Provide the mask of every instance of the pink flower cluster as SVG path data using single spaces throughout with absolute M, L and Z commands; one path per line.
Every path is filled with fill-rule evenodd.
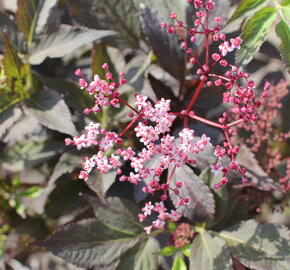
M 235 133 L 238 133 L 238 130 L 243 129 L 250 133 L 248 138 L 245 141 L 251 151 L 263 156 L 264 163 L 261 164 L 267 173 L 273 173 L 284 187 L 285 191 L 290 191 L 290 160 L 289 158 L 285 160 L 281 152 L 280 145 L 288 139 L 290 138 L 290 132 L 282 133 L 284 132 L 277 132 L 275 128 L 274 122 L 278 120 L 280 116 L 280 110 L 282 106 L 282 100 L 289 92 L 287 88 L 288 84 L 286 81 L 282 81 L 277 85 L 272 87 L 269 83 L 265 83 L 264 90 L 258 102 L 262 104 L 259 110 L 259 119 L 255 125 L 250 125 L 243 123 L 238 124 L 235 128 Z M 285 176 L 281 176 L 276 169 L 279 166 L 284 162 L 282 161 L 286 161 L 287 170 Z M 238 139 L 242 140 L 244 139 L 240 138 Z
M 188 121 L 196 120 L 220 129 L 224 132 L 225 140 L 222 145 L 216 146 L 214 154 L 218 159 L 218 163 L 211 165 L 212 173 L 224 173 L 216 187 L 228 183 L 227 175 L 230 169 L 240 172 L 242 182 L 246 182 L 245 174 L 246 170 L 239 165 L 235 159 L 239 149 L 239 145 L 233 145 L 231 139 L 233 126 L 242 123 L 254 123 L 257 119 L 257 111 L 263 100 L 256 100 L 254 89 L 256 84 L 250 79 L 248 74 L 241 71 L 235 66 L 227 62 L 224 58 L 227 54 L 240 47 L 242 40 L 238 37 L 232 39 L 228 42 L 224 33 L 220 33 L 221 18 L 215 18 L 216 25 L 210 30 L 209 25 L 209 13 L 214 7 L 214 1 L 195 0 L 191 1 L 197 10 L 196 14 L 198 18 L 194 22 L 195 28 L 187 28 L 183 22 L 178 19 L 176 13 L 171 13 L 171 18 L 176 21 L 177 25 L 170 25 L 163 23 L 161 27 L 166 28 L 169 33 L 173 33 L 178 27 L 187 30 L 191 42 L 195 42 L 198 35 L 205 35 L 206 64 L 201 64 L 194 55 L 192 50 L 185 41 L 181 43 L 187 54 L 190 63 L 199 67 L 197 71 L 200 81 L 187 107 L 178 112 L 170 112 L 170 100 L 160 99 L 153 105 L 146 96 L 135 94 L 135 104 L 129 104 L 120 97 L 119 86 L 125 84 L 124 73 L 120 73 L 120 78 L 116 84 L 107 64 L 102 65 L 106 72 L 106 80 L 102 80 L 97 74 L 92 82 L 88 83 L 78 68 L 76 75 L 80 77 L 79 81 L 80 87 L 95 97 L 95 105 L 91 108 L 86 108 L 84 113 L 98 112 L 105 106 L 112 106 L 119 109 L 121 103 L 131 109 L 129 116 L 132 120 L 121 133 L 110 132 L 101 128 L 99 124 L 90 123 L 86 128 L 86 134 L 65 140 L 67 145 L 73 144 L 79 149 L 84 147 L 97 146 L 99 151 L 90 158 L 85 158 L 79 178 L 86 180 L 94 167 L 101 173 L 106 173 L 113 169 L 118 171 L 120 181 L 128 181 L 134 184 L 144 181 L 146 185 L 142 191 L 154 194 L 157 190 L 162 193 L 161 200 L 153 205 L 151 202 L 145 204 L 139 217 L 141 222 L 154 212 L 158 214 L 157 219 L 150 226 L 144 227 L 148 234 L 153 228 L 162 229 L 165 225 L 165 221 L 169 219 L 175 221 L 180 219 L 182 212 L 179 207 L 190 203 L 190 199 L 179 196 L 183 184 L 183 178 L 173 184 L 171 180 L 176 168 L 186 164 L 193 165 L 197 162 L 191 157 L 193 153 L 198 160 L 198 154 L 202 152 L 208 147 L 213 147 L 209 138 L 204 133 L 197 141 L 194 137 L 194 131 L 188 128 Z M 225 90 L 224 95 L 224 102 L 233 104 L 230 111 L 222 115 L 217 123 L 196 115 L 193 110 L 195 102 L 204 85 L 224 86 Z M 136 138 L 145 146 L 139 152 L 135 152 L 131 147 L 122 150 L 121 144 L 123 135 L 129 130 L 134 130 Z M 173 192 L 180 197 L 176 205 L 176 210 L 169 211 L 164 205 L 163 201 L 167 200 L 169 191 Z M 176 137 L 172 135 L 172 124 L 177 119 L 184 120 L 184 127 Z M 214 42 L 219 42 L 219 52 L 210 54 L 209 50 L 210 36 Z M 128 175 L 124 175 L 121 169 L 123 162 L 129 160 L 132 170 Z M 161 183 L 160 178 L 169 167 L 174 168 L 166 183 Z M 218 64 L 226 70 L 224 74 L 216 74 L 211 71 Z M 230 157 L 230 162 L 227 166 L 222 165 L 225 157 Z M 244 81 L 245 87 L 240 83 Z
M 146 217 L 151 215 L 153 211 L 154 212 L 158 213 L 158 216 L 156 220 L 149 226 L 145 226 L 144 229 L 149 235 L 153 227 L 154 228 L 159 230 L 163 229 L 166 224 L 165 221 L 168 219 L 172 221 L 177 221 L 181 218 L 182 214 L 180 211 L 176 210 L 172 210 L 169 212 L 167 212 L 167 208 L 165 207 L 163 202 L 161 201 L 162 202 L 157 202 L 153 206 L 151 202 L 145 204 L 144 208 L 142 208 L 142 210 L 143 214 L 139 214 L 139 218 L 140 222 L 143 222 L 146 218 Z

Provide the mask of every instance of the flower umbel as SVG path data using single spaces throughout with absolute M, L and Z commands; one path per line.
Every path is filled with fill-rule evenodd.
M 190 198 L 180 197 L 175 210 L 168 210 L 165 203 L 168 199 L 168 192 L 172 191 L 179 196 L 179 191 L 183 186 L 183 178 L 175 183 L 171 182 L 175 169 L 185 164 L 194 166 L 200 154 L 208 148 L 213 148 L 210 137 L 204 134 L 197 140 L 193 139 L 195 131 L 189 128 L 189 121 L 198 121 L 222 130 L 224 137 L 224 142 L 220 145 L 215 146 L 214 154 L 218 162 L 211 165 L 211 173 L 222 175 L 219 183 L 215 187 L 226 185 L 229 180 L 228 173 L 231 169 L 240 173 L 241 182 L 246 182 L 245 174 L 246 170 L 240 166 L 236 160 L 236 156 L 239 151 L 239 146 L 233 144 L 232 139 L 233 127 L 242 123 L 255 123 L 257 119 L 257 111 L 266 97 L 262 96 L 257 99 L 255 95 L 255 83 L 251 80 L 249 75 L 227 61 L 224 56 L 240 48 L 242 41 L 240 37 L 233 38 L 227 41 L 226 34 L 221 31 L 222 20 L 219 16 L 214 19 L 215 25 L 209 28 L 209 15 L 214 8 L 214 1 L 195 0 L 190 2 L 195 6 L 197 19 L 195 19 L 193 28 L 188 27 L 180 20 L 174 12 L 169 16 L 176 22 L 173 26 L 163 22 L 161 26 L 170 34 L 179 29 L 185 30 L 190 38 L 185 40 L 180 44 L 187 54 L 189 63 L 197 66 L 197 73 L 199 82 L 187 106 L 176 112 L 171 112 L 171 100 L 162 98 L 154 104 L 145 96 L 137 93 L 134 97 L 134 103 L 130 104 L 121 98 L 122 91 L 120 86 L 126 84 L 124 73 L 120 73 L 119 78 L 116 82 L 106 63 L 101 67 L 106 71 L 105 80 L 96 75 L 91 82 L 87 82 L 79 68 L 75 73 L 79 78 L 80 87 L 95 97 L 95 103 L 93 107 L 85 109 L 84 114 L 96 113 L 110 106 L 119 109 L 121 104 L 127 106 L 130 110 L 129 116 L 132 120 L 120 133 L 106 130 L 98 123 L 90 123 L 85 129 L 85 134 L 65 141 L 67 145 L 73 144 L 79 149 L 95 146 L 99 149 L 93 156 L 85 158 L 79 178 L 86 180 L 93 169 L 105 174 L 113 170 L 117 170 L 120 176 L 119 181 L 127 181 L 136 185 L 141 182 L 146 183 L 141 191 L 151 194 L 160 194 L 160 201 L 154 202 L 146 202 L 138 219 L 142 222 L 153 213 L 158 218 L 143 229 L 148 233 L 153 229 L 163 229 L 167 220 L 178 221 L 182 216 L 181 206 L 190 204 Z M 217 123 L 195 114 L 194 107 L 195 103 L 203 87 L 214 85 L 224 88 L 223 102 L 231 105 L 229 110 L 223 113 Z M 201 63 L 193 53 L 190 43 L 194 43 L 200 36 L 205 36 L 205 63 Z M 123 136 L 129 132 L 134 133 L 136 139 L 143 147 L 139 152 L 132 147 L 125 147 L 122 143 Z M 128 174 L 123 174 L 121 167 L 125 162 L 129 162 L 132 169 Z M 173 124 L 180 119 L 183 123 L 183 128 L 177 132 Z M 210 41 L 218 43 L 218 51 L 210 52 Z M 214 73 L 213 68 L 218 65 L 225 71 L 221 74 Z M 166 181 L 162 180 L 169 168 L 174 168 Z M 152 165 L 149 161 L 153 159 L 157 161 Z M 187 234 L 186 238 L 193 237 Z M 188 44 L 186 40 L 191 40 Z M 191 158 L 194 153 L 195 158 Z

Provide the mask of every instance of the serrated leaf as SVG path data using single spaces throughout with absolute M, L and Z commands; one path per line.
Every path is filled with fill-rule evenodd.
M 212 236 L 208 233 L 202 230 L 199 235 L 195 238 L 192 244 L 191 252 L 190 257 L 190 270 L 221 270 L 219 269 L 228 270 L 232 270 L 231 263 L 231 256 L 224 240 L 214 236 Z
M 249 185 L 257 188 L 264 191 L 275 191 L 280 190 L 278 186 L 275 185 L 273 181 L 263 169 L 262 169 L 254 155 L 245 145 L 241 145 L 240 148 L 239 152 L 237 156 L 237 161 L 241 166 L 246 168 L 247 170 L 246 177 L 247 177 L 249 181 Z
M 17 108 L 19 107 L 11 106 L 13 107 L 10 107 L 4 111 L 0 113 L 0 138 L 2 138 L 6 133 L 8 129 L 12 127 L 12 125 L 20 119 L 22 114 L 21 109 Z
M 277 224 L 259 224 L 253 220 L 249 220 L 240 223 L 228 230 L 218 233 L 218 236 L 226 241 L 228 247 L 231 253 L 236 257 L 246 266 L 252 269 L 263 270 L 271 269 L 272 270 L 289 270 L 290 262 L 289 249 L 290 251 L 289 239 L 290 231 L 285 226 Z
M 232 22 L 240 18 L 242 18 L 248 15 L 249 12 L 257 9 L 265 5 L 270 1 L 268 0 L 244 0 L 240 2 L 234 13 L 230 19 L 229 22 Z
M 56 91 L 49 89 L 45 89 L 37 92 L 33 95 L 26 102 L 26 106 L 24 109 L 27 114 L 35 118 L 44 126 L 53 130 L 56 130 L 63 133 L 68 134 L 73 136 L 77 134 L 75 127 L 72 121 L 72 117 L 69 109 L 61 97 Z
M 185 165 L 183 165 L 177 168 L 176 168 L 170 183 L 170 185 L 175 186 L 175 183 L 179 181 L 183 182 L 183 185 L 180 189 L 179 197 L 171 189 L 169 192 L 170 197 L 175 205 L 176 207 L 180 197 L 184 198 L 186 197 L 190 198 L 190 202 L 188 206 L 179 207 L 182 211 L 184 216 L 192 220 L 197 214 L 211 219 L 215 211 L 215 204 L 213 196 L 210 190 L 206 184 L 192 171 L 192 169 Z M 171 175 L 173 169 L 169 169 L 168 175 Z
M 139 210 L 137 207 L 137 205 L 130 201 L 125 199 L 121 199 L 116 197 L 114 198 L 111 197 L 107 199 L 107 204 L 101 202 L 101 201 L 94 197 L 84 194 L 83 197 L 89 202 L 93 209 L 96 217 L 98 220 L 105 224 L 109 227 L 114 230 L 120 231 L 126 234 L 131 235 L 136 235 L 144 232 L 143 225 L 139 222 L 138 217 Z
M 160 27 L 161 21 L 158 16 L 157 12 L 145 6 L 142 6 L 141 11 L 141 17 L 140 17 L 143 30 L 148 38 L 153 50 L 156 55 L 159 62 L 162 67 L 174 77 L 180 80 L 184 78 L 185 74 L 185 55 L 184 51 L 180 46 L 178 37 L 176 33 L 170 35 Z
M 111 229 L 99 221 L 94 219 L 87 219 L 67 225 L 63 227 L 50 236 L 47 240 L 32 243 L 32 245 L 44 247 L 48 248 L 53 254 L 62 258 L 67 262 L 71 263 L 77 266 L 89 268 L 94 267 L 110 265 L 117 260 L 131 248 L 135 246 L 139 242 L 139 238 L 133 237 Z
M 64 147 L 63 142 L 58 141 L 46 140 L 39 138 L 33 138 L 23 140 L 10 146 L 8 146 L 4 149 L 3 160 L 2 165 L 4 169 L 14 172 L 20 171 L 27 167 L 31 167 L 49 160 L 63 151 Z
M 157 240 L 156 239 L 152 237 L 148 237 L 138 244 L 138 245 L 131 249 L 120 258 L 120 262 L 116 270 L 155 270 L 159 269 L 158 266 L 158 253 L 160 250 L 159 244 Z
M 289 48 L 290 40 L 290 28 L 289 24 L 282 20 L 276 25 L 276 33 L 279 37 L 281 41 L 281 43 L 279 47 L 280 51 L 281 57 L 284 63 L 288 70 L 289 72 L 290 70 L 290 46 Z
M 263 43 L 267 38 L 269 31 L 275 20 L 277 16 L 276 9 L 273 7 L 265 7 L 254 14 L 252 18 L 248 20 L 248 21 L 242 31 L 241 37 L 243 41 L 240 49 L 237 54 L 237 65 L 245 65 L 249 63 L 252 59 L 255 54 Z
M 224 221 L 225 216 L 229 213 L 224 209 L 228 209 L 229 199 L 229 193 L 227 189 L 227 187 L 223 187 L 217 190 L 215 189 L 215 185 L 219 183 L 223 175 L 222 173 L 215 174 L 211 172 L 209 168 L 208 168 L 203 171 L 199 177 L 210 187 L 212 193 L 213 193 L 215 201 L 215 212 L 214 219 L 211 220 L 207 222 L 207 227 L 211 227 L 218 224 L 223 221 Z
M 171 270 L 187 270 L 187 267 L 183 259 L 184 258 L 182 258 L 179 256 L 177 256 L 174 261 Z
M 62 154 L 62 155 L 55 166 L 51 175 L 48 182 L 48 185 L 53 185 L 54 182 L 61 176 L 67 173 L 69 173 L 73 172 L 75 168 L 79 167 L 83 160 L 79 153 L 65 152 L 67 153 Z
M 71 53 L 75 50 L 82 46 L 105 37 L 111 36 L 116 33 L 112 31 L 90 29 L 82 27 L 78 27 L 67 25 L 63 25 L 55 32 L 44 35 L 39 39 L 37 41 L 33 42 L 29 52 L 29 62 L 33 65 L 37 65 L 43 62 L 47 57 L 52 58 L 58 58 L 63 57 Z
M 90 28 L 99 29 L 110 29 L 115 31 L 119 33 L 120 35 L 117 40 L 117 45 L 122 41 L 121 43 L 124 43 L 124 41 L 132 47 L 137 48 L 139 47 L 140 32 L 140 28 L 138 18 L 138 10 L 135 1 L 117 0 L 81 0 L 77 1 L 73 0 L 68 0 L 68 8 L 72 16 L 82 25 L 84 25 Z M 94 8 L 92 10 L 92 4 Z

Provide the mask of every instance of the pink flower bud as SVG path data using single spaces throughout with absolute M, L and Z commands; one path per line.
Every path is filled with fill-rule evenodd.
M 170 16 L 172 20 L 173 19 L 176 19 L 177 17 L 176 13 L 175 12 L 171 12 Z
M 82 76 L 82 73 L 80 68 L 79 68 L 75 70 L 75 75 L 78 76 Z
M 109 69 L 107 68 L 109 68 L 107 63 L 105 63 L 102 65 L 102 69 L 107 70 Z

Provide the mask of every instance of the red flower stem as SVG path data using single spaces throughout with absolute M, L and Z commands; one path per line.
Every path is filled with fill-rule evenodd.
M 142 114 L 139 114 L 136 118 L 131 121 L 128 125 L 118 136 L 119 138 L 123 136 L 125 132 L 131 128 L 141 117 L 142 119 Z
M 140 112 L 134 108 L 124 100 L 119 97 L 116 97 L 119 101 L 128 107 L 136 113 L 139 114 Z
M 211 73 L 207 75 L 210 77 L 214 77 L 217 78 L 230 82 L 230 79 L 226 78 L 226 77 L 214 74 Z
M 140 112 L 133 107 L 124 100 L 121 98 L 117 96 L 110 95 L 106 95 L 108 96 L 104 96 L 110 98 L 115 98 L 117 99 L 126 106 L 128 107 L 136 113 L 139 114 Z
M 237 120 L 233 122 L 226 125 L 228 128 L 240 123 L 244 122 L 242 121 L 244 120 L 240 119 L 238 120 Z
M 205 81 L 200 81 L 200 82 L 197 88 L 186 109 L 187 112 L 191 111 L 192 108 L 197 99 L 200 92 L 202 88 L 205 83 Z
M 209 21 L 209 16 L 207 8 L 206 10 L 206 27 L 205 25 L 206 29 L 205 28 L 206 36 L 206 64 L 208 67 L 209 59 L 209 35 L 208 31 Z
M 227 142 L 229 145 L 230 149 L 232 149 L 232 144 L 229 136 L 228 129 L 226 128 L 223 129 L 225 136 L 225 137 L 227 141 Z M 232 161 L 236 160 L 235 159 L 235 157 L 233 153 L 231 155 Z
M 209 125 L 215 127 L 222 129 L 226 128 L 226 126 L 220 124 L 209 120 L 199 116 L 195 115 L 194 116 L 190 116 L 191 118 L 199 121 Z
M 177 165 L 175 165 L 169 177 L 168 178 L 166 185 L 167 184 L 168 186 L 173 176 L 176 169 Z
M 195 115 L 189 117 L 191 117 L 191 118 L 199 121 L 214 127 L 216 127 L 224 130 L 229 128 L 230 127 L 231 127 L 244 121 L 241 119 L 235 121 L 225 125 L 220 124 L 209 120 L 199 116 Z M 181 114 L 175 113 L 173 114 L 180 116 L 181 116 Z

